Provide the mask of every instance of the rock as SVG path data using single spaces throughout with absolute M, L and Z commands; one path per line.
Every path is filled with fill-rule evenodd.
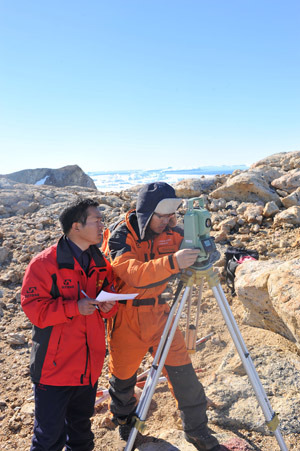
M 26 344 L 26 339 L 24 335 L 15 333 L 9 333 L 7 337 L 7 342 L 11 345 L 23 345 L 25 342 Z
M 285 208 L 288 208 L 292 206 L 300 206 L 300 187 L 293 192 L 289 195 L 281 199 L 283 204 Z
M 222 198 L 217 198 L 219 199 L 212 199 L 208 207 L 210 211 L 218 211 L 224 209 L 226 206 L 226 200 Z
M 202 196 L 205 192 L 215 184 L 216 177 L 204 177 L 200 179 L 192 179 L 194 178 L 183 180 L 174 184 L 174 188 L 177 196 L 181 198 L 190 198 Z
M 289 171 L 296 168 L 300 168 L 300 151 L 295 151 L 291 152 L 283 152 L 271 155 L 251 165 L 250 169 L 254 168 L 267 167 L 271 167 L 280 168 L 284 171 Z
M 224 229 L 219 232 L 212 232 L 212 236 L 213 236 L 216 243 L 226 242 L 228 239 L 228 232 Z
M 274 201 L 279 207 L 281 204 L 281 200 L 277 193 L 270 188 L 268 181 L 265 180 L 265 173 L 254 172 L 248 171 L 249 172 L 244 172 L 232 178 L 228 179 L 226 183 L 212 192 L 211 195 L 214 198 L 222 198 L 228 201 L 233 200 L 244 202 L 267 202 Z
M 11 282 L 14 283 L 21 282 L 23 275 L 21 272 L 15 269 L 9 269 L 11 270 L 7 271 L 0 275 L 0 282 L 5 283 L 3 284 Z
M 231 218 L 227 218 L 217 224 L 215 228 L 217 230 L 223 230 L 228 233 L 231 230 L 236 226 L 237 222 L 237 218 L 233 217 L 229 217 Z
M 300 169 L 293 169 L 288 172 L 288 173 L 283 175 L 279 178 L 272 181 L 271 184 L 274 188 L 283 190 L 289 193 L 291 193 L 297 189 L 299 187 L 300 183 Z
M 8 428 L 13 432 L 17 432 L 22 426 L 21 419 L 16 416 L 16 417 L 11 418 L 9 421 Z
M 32 417 L 34 416 L 35 405 L 34 402 L 27 402 L 21 407 L 20 412 L 21 414 L 28 415 Z
M 92 179 L 86 174 L 82 170 L 78 165 L 70 165 L 57 169 L 42 168 L 36 169 L 28 169 L 4 175 L 7 179 L 21 183 L 36 185 L 48 185 L 60 187 L 69 186 L 82 186 L 97 189 Z
M 2 265 L 6 263 L 7 263 L 8 258 L 10 251 L 7 247 L 0 247 L 0 265 Z
M 243 214 L 244 217 L 248 223 L 256 223 L 261 224 L 263 218 L 262 215 L 264 208 L 262 205 L 258 205 L 254 204 L 256 205 L 248 205 Z
M 5 400 L 1 399 L 0 400 L 0 409 L 1 411 L 5 409 L 7 406 L 7 404 Z
M 269 261 L 247 261 L 237 267 L 236 272 L 235 287 L 238 298 L 243 304 L 245 309 L 245 315 L 244 320 L 245 324 L 263 328 L 277 333 L 296 343 L 300 346 L 300 299 L 298 295 L 299 291 L 300 261 L 299 258 L 285 263 L 277 260 Z
M 273 201 L 266 203 L 262 213 L 264 217 L 268 218 L 272 217 L 277 213 L 279 212 L 279 208 L 275 202 Z M 282 202 L 283 204 L 283 200 L 282 198 Z
M 284 224 L 299 225 L 300 223 L 300 206 L 294 206 L 282 211 L 275 215 L 274 220 L 274 224 L 275 226 L 279 226 Z
M 15 208 L 16 213 L 19 214 L 23 215 L 27 213 L 31 213 L 37 210 L 39 206 L 40 205 L 36 202 L 32 202 L 24 200 L 25 201 L 20 201 L 16 203 Z

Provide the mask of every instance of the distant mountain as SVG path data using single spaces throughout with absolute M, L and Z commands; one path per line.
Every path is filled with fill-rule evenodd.
M 69 186 L 81 186 L 96 189 L 96 186 L 91 178 L 86 174 L 82 170 L 78 165 L 69 165 L 58 169 L 42 168 L 32 169 L 28 169 L 4 175 L 5 178 L 21 183 L 37 185 L 48 185 L 60 187 Z

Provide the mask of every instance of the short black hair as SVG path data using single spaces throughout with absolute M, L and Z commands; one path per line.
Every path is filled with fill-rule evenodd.
M 78 222 L 84 225 L 86 222 L 88 216 L 87 211 L 89 207 L 98 207 L 100 204 L 92 199 L 81 199 L 81 198 L 76 201 L 63 210 L 59 217 L 59 220 L 64 234 L 66 234 L 71 230 L 73 222 Z

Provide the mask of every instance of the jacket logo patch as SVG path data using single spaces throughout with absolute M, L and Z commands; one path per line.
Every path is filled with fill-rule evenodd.
M 32 297 L 39 296 L 39 293 L 37 291 L 37 287 L 33 286 L 29 287 L 28 287 L 27 291 L 26 289 L 26 295 L 24 296 L 28 297 Z
M 74 287 L 75 286 L 70 284 L 72 284 L 72 280 L 70 279 L 65 279 L 63 282 L 62 289 L 73 289 Z
M 158 245 L 168 245 L 172 244 L 172 242 L 170 238 L 165 238 L 167 239 L 160 239 L 158 243 Z

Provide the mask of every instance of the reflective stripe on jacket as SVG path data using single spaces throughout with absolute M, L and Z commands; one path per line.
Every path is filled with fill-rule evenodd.
M 105 329 L 103 319 L 113 316 L 117 309 L 117 305 L 107 314 L 96 310 L 92 315 L 84 316 L 79 313 L 77 301 L 83 297 L 82 290 L 93 300 L 102 289 L 110 291 L 113 280 L 113 275 L 110 263 L 106 260 L 96 246 L 90 246 L 91 258 L 88 274 L 86 274 L 72 254 L 64 236 L 56 245 L 50 247 L 39 254 L 32 260 L 26 270 L 22 285 L 21 300 L 22 308 L 34 326 L 33 331 L 30 370 L 33 382 L 49 385 L 66 386 L 88 385 L 90 382 L 94 385 L 101 373 L 106 350 L 105 341 Z

